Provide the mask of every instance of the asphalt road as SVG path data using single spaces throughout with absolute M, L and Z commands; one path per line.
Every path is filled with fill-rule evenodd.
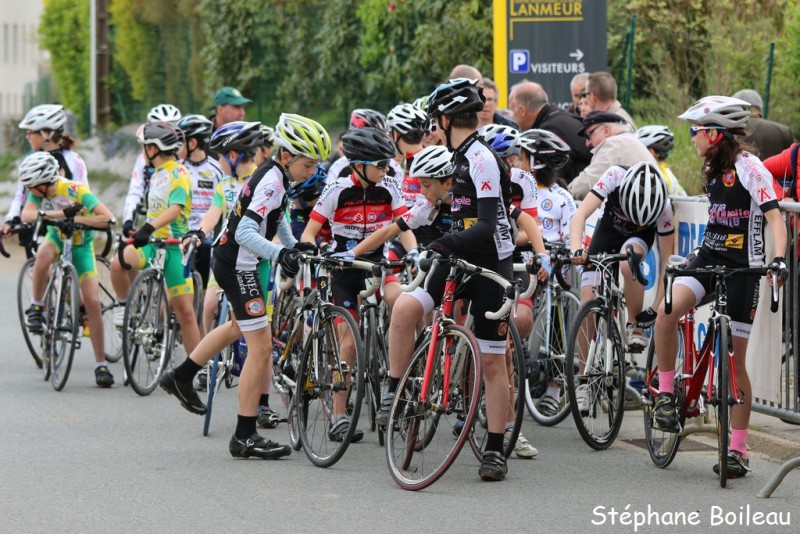
M 0 532 L 324 532 L 643 532 L 702 532 L 710 528 L 726 532 L 797 532 L 800 524 L 800 472 L 791 473 L 770 500 L 755 496 L 780 464 L 755 454 L 751 460 L 752 474 L 721 489 L 711 469 L 716 453 L 697 439 L 688 440 L 694 451 L 681 452 L 669 469 L 654 468 L 645 449 L 627 441 L 643 438 L 641 413 L 628 411 L 619 441 L 607 451 L 595 452 L 584 444 L 569 419 L 555 428 L 541 428 L 526 417 L 523 432 L 541 451 L 535 460 L 511 459 L 508 478 L 502 483 L 482 483 L 477 475 L 478 462 L 468 447 L 444 477 L 425 491 L 415 493 L 399 490 L 388 474 L 385 458 L 374 434 L 367 432 L 363 443 L 352 445 L 340 462 L 327 470 L 314 467 L 301 451 L 279 461 L 233 460 L 226 449 L 236 421 L 236 390 L 221 392 L 209 437 L 202 437 L 202 418 L 186 412 L 160 389 L 144 399 L 121 385 L 122 362 L 110 366 L 119 383 L 110 390 L 96 389 L 88 345 L 78 353 L 68 384 L 62 392 L 55 392 L 32 362 L 21 335 L 15 306 L 16 280 L 20 263 L 18 257 L 0 263 L 0 340 Z M 274 440 L 287 442 L 285 425 L 265 433 Z M 784 526 L 754 524 L 766 520 L 791 522 Z M 617 512 L 639 512 L 638 516 L 611 515 L 612 506 Z M 650 524 L 635 527 L 636 517 Z

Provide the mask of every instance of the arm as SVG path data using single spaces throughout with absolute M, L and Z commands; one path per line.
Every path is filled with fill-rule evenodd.
M 322 227 L 323 223 L 315 219 L 310 217 L 305 229 L 300 239 L 301 242 L 305 242 L 315 244 L 315 238 L 318 233 Z
M 113 215 L 109 209 L 102 203 L 99 203 L 91 209 L 92 216 L 75 216 L 75 223 L 84 224 L 99 229 L 105 229 L 109 227 L 109 222 L 114 219 Z
M 281 250 L 286 247 L 282 245 L 271 242 L 264 238 L 259 232 L 259 223 L 246 215 L 239 222 L 235 235 L 236 242 L 242 247 L 249 251 L 258 257 L 276 261 Z
M 26 202 L 28 192 L 24 187 L 21 182 L 18 182 L 16 191 L 5 219 L 7 223 L 14 219 L 16 217 L 20 217 L 21 211 Z
M 167 225 L 179 217 L 183 209 L 183 205 L 179 204 L 171 204 L 168 208 L 157 217 L 149 223 L 155 230 Z
M 219 222 L 222 216 L 222 209 L 217 206 L 213 205 L 209 207 L 200 224 L 200 230 L 202 230 L 205 235 L 209 235 Z
M 660 259 L 660 266 L 658 276 L 655 281 L 657 285 L 657 294 L 654 302 L 652 308 L 657 310 L 664 297 L 665 288 L 663 283 L 666 267 L 668 263 L 669 257 L 674 251 L 675 239 L 675 233 L 673 232 L 667 235 L 658 235 L 658 244 Z
M 606 170 L 607 170 L 615 163 L 610 159 L 614 151 L 609 149 L 605 150 L 603 148 L 607 141 L 598 148 L 593 156 L 589 165 L 568 185 L 568 189 L 575 199 L 583 199 L 587 197 L 591 189 L 597 182 Z
M 143 199 L 144 189 L 144 175 L 145 169 L 144 158 L 141 154 L 137 159 L 131 174 L 131 181 L 125 201 L 123 212 L 123 221 L 131 220 L 135 222 L 137 206 L 141 205 Z
M 412 250 L 417 249 L 418 245 L 415 235 L 410 231 L 406 231 L 400 233 L 399 239 L 404 248 L 407 252 Z M 395 223 L 388 228 L 395 227 L 396 223 Z
M 583 201 L 575 212 L 570 222 L 570 228 L 569 237 L 572 250 L 574 251 L 582 249 L 583 239 L 586 221 L 590 215 L 600 207 L 602 200 L 592 193 Z M 577 263 L 584 263 L 582 261 Z
M 779 209 L 771 209 L 764 213 L 764 216 L 771 230 L 773 239 L 773 252 L 775 256 L 782 257 L 785 255 L 787 248 L 787 234 L 785 222 L 781 214 Z
M 35 222 L 38 217 L 39 207 L 34 202 L 30 200 L 26 202 L 21 214 L 21 218 L 22 222 L 27 223 L 31 223 Z M 51 211 L 50 214 L 45 216 L 50 216 L 56 213 Z M 58 212 L 61 213 L 62 218 L 63 216 L 63 212 Z
M 283 217 L 280 218 L 277 229 L 276 236 L 279 239 L 280 243 L 289 248 L 294 248 L 298 242 L 293 236 L 289 222 Z
M 536 219 L 524 211 L 520 211 L 516 220 L 518 224 L 523 230 L 519 235 L 526 234 L 526 240 L 523 244 L 531 243 L 535 254 L 546 253 L 543 240 L 537 224 Z
M 401 232 L 399 225 L 396 222 L 381 229 L 369 236 L 357 245 L 352 251 L 354 256 L 359 256 L 373 250 L 387 242 L 400 233 L 402 243 L 403 234 L 410 233 L 413 237 L 413 232 Z M 416 240 L 414 240 L 414 246 L 410 248 L 416 248 Z M 411 250 L 407 248 L 405 250 Z

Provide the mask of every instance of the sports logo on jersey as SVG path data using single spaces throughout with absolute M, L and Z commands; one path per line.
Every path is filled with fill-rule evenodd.
M 198 188 L 207 189 L 213 189 L 214 187 L 214 183 L 213 181 L 205 180 L 198 180 Z
M 502 321 L 498 326 L 498 335 L 502 337 L 506 336 L 508 332 L 508 324 L 506 321 Z
M 468 229 L 475 224 L 478 220 L 477 218 L 465 218 L 462 220 L 463 228 L 464 230 Z
M 742 249 L 744 242 L 744 234 L 728 234 L 725 240 L 725 245 L 727 248 L 738 249 Z
M 481 191 L 491 191 L 492 188 L 490 182 L 488 181 L 483 181 L 481 185 Z
M 762 203 L 773 198 L 774 198 L 766 188 L 762 188 L 760 189 L 759 190 L 759 202 Z
M 351 250 L 357 246 L 358 245 L 358 241 L 354 239 L 351 239 L 346 242 L 345 246 L 347 250 Z
M 368 223 L 369 222 L 375 222 L 377 218 L 377 215 L 373 212 L 369 212 L 367 216 Z
M 259 215 L 263 217 L 265 216 L 267 211 L 267 207 L 266 205 L 262 205 L 256 209 L 256 211 Z
M 729 171 L 725 173 L 724 173 L 722 177 L 722 181 L 724 186 L 730 188 L 731 186 L 732 188 L 735 183 L 735 174 L 733 171 Z
M 77 198 L 78 196 L 78 184 L 76 183 L 72 183 L 67 187 L 67 192 L 70 197 Z
M 550 211 L 552 209 L 553 205 L 552 201 L 549 199 L 547 199 L 542 202 L 541 206 L 540 206 L 542 210 L 546 211 Z
M 544 218 L 543 220 L 542 218 L 542 225 L 545 230 L 549 230 L 553 228 L 554 224 L 553 220 L 548 218 Z
M 265 307 L 264 302 L 262 298 L 256 298 L 252 299 L 245 304 L 245 309 L 247 314 L 251 316 L 258 316 L 263 315 L 265 311 Z

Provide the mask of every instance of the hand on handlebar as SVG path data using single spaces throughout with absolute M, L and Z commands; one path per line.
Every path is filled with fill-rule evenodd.
M 573 265 L 583 265 L 587 262 L 588 258 L 588 253 L 583 249 L 580 249 L 573 251 L 572 256 L 570 260 Z
M 201 229 L 193 230 L 189 232 L 183 236 L 181 244 L 181 249 L 184 253 L 188 247 L 193 239 L 197 240 L 196 246 L 199 246 L 205 239 L 205 232 Z
M 63 214 L 66 219 L 72 219 L 83 211 L 84 207 L 81 203 L 74 203 L 73 204 L 63 209 Z
M 788 278 L 789 274 L 787 265 L 784 257 L 775 257 L 768 266 L 769 272 L 766 274 L 771 286 L 774 284 L 772 273 L 776 271 L 777 273 L 777 287 L 781 288 Z
M 538 280 L 542 282 L 546 282 L 552 273 L 553 268 L 550 259 L 550 255 L 546 253 L 540 253 L 536 255 L 535 264 L 539 264 L 539 268 L 536 276 Z
M 141 248 L 145 246 L 149 243 L 151 235 L 156 230 L 150 223 L 146 223 L 134 234 L 132 243 L 135 248 Z

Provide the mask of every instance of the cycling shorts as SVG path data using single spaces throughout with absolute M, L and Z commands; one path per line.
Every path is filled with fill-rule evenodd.
M 72 245 L 72 264 L 75 268 L 77 272 L 79 285 L 89 279 L 97 278 L 97 274 L 93 242 L 91 241 L 78 245 Z M 43 241 L 52 243 L 56 248 L 59 255 L 63 252 L 63 243 L 59 236 L 48 233 Z
M 648 228 L 639 232 L 627 236 L 621 233 L 611 230 L 606 232 L 600 231 L 595 231 L 590 243 L 588 251 L 589 256 L 603 253 L 616 254 L 626 249 L 628 245 L 635 245 L 644 250 L 644 259 L 648 254 L 655 240 L 655 228 Z M 601 273 L 596 270 L 596 265 L 589 263 L 583 266 L 583 271 L 581 275 L 581 287 L 592 287 L 600 285 L 601 279 Z M 599 226 L 597 230 L 601 230 Z
M 224 292 L 231 310 L 242 332 L 259 330 L 268 326 L 269 320 L 266 303 L 266 290 L 269 279 L 270 262 L 266 261 L 259 262 L 258 270 L 252 271 L 244 271 L 233 269 L 219 262 L 212 258 L 212 270 L 219 286 Z
M 164 260 L 164 278 L 167 288 L 168 295 L 171 297 L 182 295 L 192 295 L 194 292 L 192 276 L 184 277 L 184 266 L 182 262 L 182 255 L 179 244 L 174 245 L 166 245 L 165 250 L 166 252 Z M 157 249 L 156 245 L 152 243 L 136 250 L 139 258 L 139 270 L 144 269 L 155 256 Z

